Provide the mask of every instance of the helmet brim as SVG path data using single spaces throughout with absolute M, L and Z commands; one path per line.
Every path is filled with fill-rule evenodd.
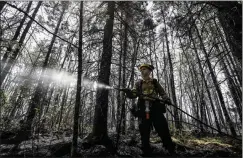
M 140 66 L 139 69 L 140 70 L 144 67 L 148 68 L 149 70 L 153 71 L 154 67 L 152 65 L 144 64 Z

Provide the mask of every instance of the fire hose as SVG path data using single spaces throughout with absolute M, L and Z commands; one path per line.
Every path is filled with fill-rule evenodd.
M 237 140 L 242 141 L 241 139 L 235 137 L 225 133 L 205 123 L 189 114 L 175 105 L 170 102 L 167 102 L 161 99 L 155 97 L 142 94 L 138 94 L 139 97 L 146 97 L 160 102 L 165 104 L 170 105 L 177 109 L 183 113 L 187 115 L 195 120 L 208 127 L 220 133 L 221 134 L 225 135 Z M 119 91 L 122 91 L 126 93 L 130 93 L 131 91 L 130 89 L 124 88 L 125 89 L 113 88 Z M 149 118 L 149 109 L 147 109 L 148 103 L 145 110 L 146 114 L 146 118 Z

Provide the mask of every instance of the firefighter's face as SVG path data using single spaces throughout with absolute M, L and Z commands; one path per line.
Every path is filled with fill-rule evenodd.
M 142 67 L 140 70 L 141 74 L 143 78 L 146 77 L 144 78 L 149 77 L 150 73 L 151 75 L 151 70 L 145 67 Z

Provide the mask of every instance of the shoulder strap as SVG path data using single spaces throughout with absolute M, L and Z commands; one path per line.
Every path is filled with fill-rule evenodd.
M 142 94 L 142 82 L 143 84 L 142 80 L 139 80 L 139 90 L 138 88 L 139 94 Z
M 138 93 L 141 94 L 142 94 L 142 80 L 140 80 L 136 82 L 136 88 Z
M 139 94 L 142 94 L 142 82 L 143 84 L 142 80 L 139 80 L 138 83 L 138 90 Z M 158 93 L 158 84 L 157 86 L 158 82 L 157 79 L 153 79 L 153 82 L 156 93 Z
M 158 93 L 158 84 L 157 86 L 158 82 L 157 79 L 153 79 L 153 82 L 156 93 Z

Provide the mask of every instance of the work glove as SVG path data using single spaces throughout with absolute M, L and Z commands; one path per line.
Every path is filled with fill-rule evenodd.
M 123 88 L 125 89 L 119 89 L 122 91 L 125 93 L 127 94 L 125 95 L 131 96 L 132 94 L 132 90 L 127 88 Z
M 165 104 L 172 105 L 172 103 L 170 99 L 171 98 L 166 98 L 168 99 L 164 99 L 163 101 Z
M 122 88 L 124 89 L 119 89 L 122 91 L 126 93 L 128 93 L 132 91 L 128 88 Z

